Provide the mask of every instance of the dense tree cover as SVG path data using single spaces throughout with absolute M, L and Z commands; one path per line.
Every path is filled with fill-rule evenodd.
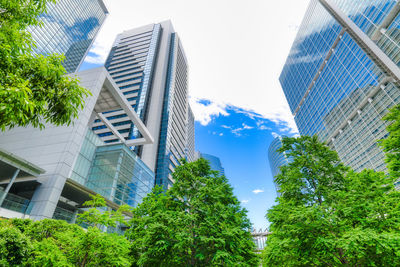
M 32 40 L 30 33 L 26 31 L 29 26 L 39 26 L 38 16 L 46 11 L 46 3 L 55 1 L 49 0 L 0 0 L 0 129 L 4 131 L 8 127 L 32 125 L 36 127 L 44 128 L 44 121 L 58 125 L 69 124 L 73 118 L 77 117 L 79 110 L 84 105 L 83 100 L 90 92 L 78 85 L 78 81 L 65 75 L 65 70 L 62 64 L 64 57 L 60 55 L 37 56 L 32 53 L 35 44 Z
M 129 243 L 127 239 L 117 234 L 110 234 L 103 232 L 95 227 L 90 227 L 86 230 L 77 225 L 69 224 L 64 221 L 47 219 L 34 222 L 27 219 L 15 219 L 11 220 L 3 220 L 0 224 L 0 266 L 130 266 L 129 259 Z
M 85 203 L 88 209 L 80 215 L 77 222 L 89 226 L 87 230 L 78 225 L 56 220 L 48 220 L 36 221 L 16 219 L 12 220 L 0 220 L 0 266 L 257 266 L 258 258 L 253 251 L 255 247 L 249 229 L 251 225 L 246 216 L 246 212 L 240 205 L 225 177 L 215 171 L 211 171 L 207 161 L 201 159 L 192 163 L 184 162 L 174 173 L 175 184 L 166 192 L 157 187 L 148 195 L 137 208 L 122 206 L 117 211 L 107 210 L 105 200 L 99 196 L 93 196 L 92 200 Z M 125 235 L 111 234 L 104 231 L 122 224 L 127 228 Z
M 216 172 L 211 170 L 206 160 L 200 159 L 191 163 L 186 162 L 176 169 L 172 176 L 175 181 L 174 185 L 165 193 L 159 188 L 154 189 L 133 212 L 133 217 L 130 223 L 130 229 L 126 232 L 127 236 L 132 242 L 132 262 L 138 266 L 257 266 L 258 259 L 253 251 L 255 247 L 249 229 L 251 225 L 246 216 L 246 212 L 240 205 L 225 177 Z
M 264 266 L 400 266 L 400 193 L 394 189 L 394 177 L 370 170 L 366 170 L 357 173 L 340 163 L 337 153 L 318 141 L 317 137 L 304 136 L 297 138 L 284 138 L 280 152 L 284 151 L 293 161 L 287 165 L 281 168 L 281 172 L 275 179 L 280 188 L 279 203 L 268 211 L 267 217 L 271 224 L 270 229 L 272 233 L 267 240 L 267 244 L 262 256 Z

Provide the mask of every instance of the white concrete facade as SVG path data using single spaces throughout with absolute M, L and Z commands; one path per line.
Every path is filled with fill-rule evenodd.
M 4 149 L 36 165 L 45 170 L 45 173 L 39 175 L 37 179 L 41 183 L 36 190 L 31 201 L 32 209 L 29 217 L 35 219 L 52 218 L 66 181 L 70 177 L 85 137 L 87 129 L 92 126 L 94 112 L 104 110 L 97 110 L 102 107 L 99 104 L 100 95 L 108 92 L 107 96 L 114 94 L 114 100 L 108 102 L 113 103 L 118 103 L 118 94 L 122 97 L 113 80 L 104 67 L 101 67 L 81 72 L 76 74 L 80 81 L 80 85 L 88 89 L 92 95 L 86 98 L 84 108 L 79 113 L 78 119 L 75 119 L 71 125 L 67 126 L 57 126 L 50 124 L 46 124 L 43 130 L 31 127 L 17 127 L 0 133 L 0 148 Z M 130 112 L 135 112 L 128 106 L 123 109 L 130 109 Z

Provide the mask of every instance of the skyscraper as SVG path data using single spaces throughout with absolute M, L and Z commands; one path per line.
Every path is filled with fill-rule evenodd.
M 38 46 L 34 49 L 34 53 L 46 55 L 52 53 L 65 54 L 65 60 L 63 64 L 68 73 L 76 72 L 80 66 L 87 54 L 100 28 L 104 22 L 108 12 L 102 0 L 59 0 L 55 3 L 51 2 L 47 4 L 47 13 L 41 15 L 39 20 L 43 23 L 43 27 L 35 26 L 28 29 L 31 33 L 33 39 Z
M 276 151 L 282 147 L 282 138 L 283 137 L 279 136 L 272 141 L 268 149 L 268 158 L 272 175 L 276 189 L 278 195 L 279 195 L 279 191 L 278 193 L 279 187 L 275 181 L 275 176 L 279 174 L 280 172 L 280 167 L 286 165 L 290 162 L 288 158 L 284 152 L 282 153 Z
M 390 107 L 400 102 L 400 92 L 399 88 L 400 74 L 399 64 L 400 60 L 399 32 L 400 20 L 399 14 L 400 4 L 393 0 L 369 0 L 363 1 L 341 0 L 311 0 L 305 16 L 280 77 L 280 81 L 301 135 L 317 135 L 331 147 L 337 151 L 342 161 L 358 171 L 368 167 L 380 171 L 385 170 L 384 155 L 375 142 L 387 136 L 386 123 L 381 120 Z
M 211 169 L 219 172 L 221 176 L 222 175 L 225 175 L 225 172 L 223 167 L 222 166 L 220 159 L 217 157 L 209 154 L 201 153 L 200 152 L 200 157 L 205 159 L 209 161 Z
M 139 117 L 146 125 L 150 135 L 154 138 L 154 145 L 133 148 L 150 169 L 156 173 L 156 184 L 161 185 L 166 189 L 171 186 L 173 182 L 171 174 L 179 164 L 179 160 L 186 157 L 187 146 L 192 137 L 188 138 L 188 69 L 187 62 L 181 42 L 170 21 L 156 23 L 126 31 L 118 35 L 113 45 L 105 65 L 128 102 L 135 110 Z M 103 115 L 112 123 L 114 131 L 110 130 L 102 120 L 97 120 L 93 128 L 96 134 L 106 143 L 115 143 L 119 141 L 116 135 L 121 135 L 131 147 L 143 144 L 141 135 L 132 123 L 123 110 L 116 110 Z

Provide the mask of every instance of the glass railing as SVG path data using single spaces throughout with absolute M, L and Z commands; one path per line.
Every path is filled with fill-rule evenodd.
M 10 193 L 8 193 L 2 205 L 0 206 L 3 208 L 22 213 L 23 214 L 29 214 L 30 210 L 31 209 L 28 209 L 30 201 L 30 200 L 24 198 Z M 0 198 L 4 193 L 4 191 L 0 190 Z
M 74 212 L 58 207 L 56 207 L 56 208 L 53 215 L 53 219 L 62 220 L 64 220 L 70 223 L 74 222 L 74 216 L 75 216 Z

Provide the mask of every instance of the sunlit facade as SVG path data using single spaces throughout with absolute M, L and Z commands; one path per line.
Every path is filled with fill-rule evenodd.
M 388 1 L 312 0 L 309 6 L 280 77 L 281 84 L 301 135 L 318 135 L 320 139 L 337 151 L 342 161 L 358 171 L 367 168 L 371 168 L 380 171 L 386 170 L 383 153 L 376 142 L 387 135 L 385 122 L 381 120 L 390 107 L 400 102 L 400 91 L 397 83 L 400 78 L 399 62 L 400 58 L 399 32 L 400 20 L 398 16 L 400 9 L 397 1 Z
M 41 15 L 40 20 L 43 27 L 35 26 L 29 28 L 33 39 L 36 43 L 35 53 L 45 55 L 53 53 L 64 54 L 65 58 L 63 65 L 68 73 L 76 72 L 80 66 L 87 54 L 100 28 L 104 22 L 108 12 L 102 0 L 57 0 L 57 3 L 48 2 L 47 9 L 47 13 Z

